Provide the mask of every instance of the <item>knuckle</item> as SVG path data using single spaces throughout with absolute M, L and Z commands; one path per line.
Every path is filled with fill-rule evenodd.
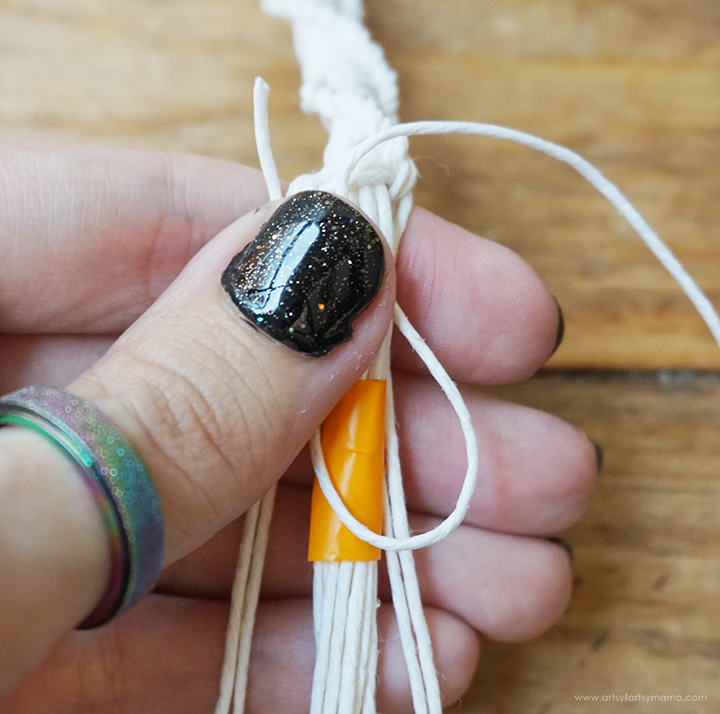
M 272 423 L 267 391 L 269 379 L 261 374 L 252 378 L 243 375 L 258 373 L 256 366 L 241 372 L 208 347 L 199 347 L 195 340 L 191 351 L 174 344 L 171 352 L 155 349 L 150 354 L 130 343 L 117 346 L 110 361 L 94 372 L 97 388 L 110 397 L 114 410 L 120 413 L 123 429 L 140 448 L 153 474 L 161 470 L 173 477 L 173 491 L 185 487 L 190 501 L 215 517 L 226 510 L 222 503 L 240 503 L 247 495 L 248 484 L 262 479 L 263 454 L 267 452 L 272 435 L 268 432 Z

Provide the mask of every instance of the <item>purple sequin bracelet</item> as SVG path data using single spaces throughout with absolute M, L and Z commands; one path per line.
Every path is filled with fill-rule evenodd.
M 98 627 L 131 607 L 154 587 L 161 571 L 164 551 L 164 535 L 163 518 L 158 495 L 145 465 L 127 440 L 102 412 L 85 400 L 57 389 L 38 386 L 29 386 L 0 398 L 0 426 L 20 426 L 32 429 L 59 447 L 72 459 L 100 508 L 108 534 L 111 554 L 111 572 L 109 585 L 101 602 L 78 628 L 83 629 Z

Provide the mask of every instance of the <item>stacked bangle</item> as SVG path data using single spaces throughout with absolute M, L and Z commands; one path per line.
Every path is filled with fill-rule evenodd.
M 37 386 L 29 386 L 0 398 L 0 426 L 14 425 L 32 429 L 59 447 L 72 459 L 99 506 L 108 533 L 111 555 L 111 572 L 109 585 L 100 603 L 78 628 L 84 629 L 98 627 L 131 607 L 155 586 L 162 566 L 164 550 L 163 518 L 158 495 L 144 464 L 129 442 L 101 411 L 85 400 L 57 389 Z

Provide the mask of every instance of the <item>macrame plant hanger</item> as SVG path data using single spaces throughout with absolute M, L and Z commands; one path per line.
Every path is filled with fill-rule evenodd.
M 349 152 L 368 138 L 397 123 L 398 94 L 396 76 L 362 24 L 363 9 L 360 0 L 340 0 L 333 2 L 272 2 L 263 2 L 264 11 L 290 18 L 302 75 L 301 108 L 319 115 L 330 136 L 324 154 L 324 170 L 317 174 L 298 177 L 289 187 L 288 194 L 308 189 L 328 190 L 345 197 L 360 207 L 379 227 L 395 254 L 412 206 L 412 191 L 417 173 L 407 154 L 408 140 L 401 137 L 376 148 L 360 162 L 351 180 L 339 185 Z M 313 611 L 317 653 L 310 711 L 314 714 L 337 712 L 374 714 L 377 659 L 377 547 L 368 547 L 338 523 L 316 485 L 313 501 L 314 524 L 311 539 L 314 562 Z M 387 537 L 410 538 L 401 478 L 390 372 L 390 331 L 365 377 L 367 383 L 356 385 L 330 419 L 343 409 L 366 414 L 365 436 L 373 428 L 374 465 L 387 463 L 387 485 L 375 478 L 376 533 L 384 527 Z M 275 491 L 271 491 L 247 514 L 233 597 L 223 681 L 217 714 L 226 713 L 233 698 L 236 714 L 243 708 L 253 620 Z M 401 639 L 409 669 L 416 712 L 441 712 L 440 692 L 411 551 L 387 551 L 388 568 Z M 267 86 L 261 81 L 255 84 L 256 126 L 260 157 L 272 199 L 282 196 L 269 147 L 266 116 Z M 318 433 L 310 444 L 314 462 L 323 461 L 323 447 Z M 329 542 L 319 530 L 340 532 L 345 545 Z M 468 414 L 464 409 L 470 439 L 475 441 Z M 471 480 L 477 477 L 477 464 L 470 462 Z M 346 428 L 341 419 L 337 429 Z
M 369 370 L 341 401 L 309 445 L 316 475 L 310 538 L 310 560 L 314 560 L 313 611 L 316 654 L 310 714 L 376 714 L 375 693 L 377 662 L 377 563 L 380 548 L 385 551 L 395 614 L 408 673 L 415 714 L 442 714 L 441 694 L 411 551 L 439 542 L 463 521 L 477 482 L 478 450 L 470 416 L 458 389 L 397 304 L 393 322 L 419 355 L 448 398 L 457 414 L 466 444 L 467 470 L 454 511 L 438 527 L 419 535 L 410 534 L 401 473 L 390 367 L 391 328 Z M 300 176 L 290 184 L 287 195 L 310 189 L 326 190 L 349 199 L 376 223 L 395 255 L 412 207 L 412 190 L 418 172 L 408 156 L 408 136 L 459 133 L 506 140 L 532 148 L 571 166 L 600 192 L 632 226 L 689 297 L 720 346 L 720 320 L 713 307 L 682 266 L 622 193 L 593 166 L 570 150 L 517 130 L 471 122 L 420 122 L 397 124 L 398 96 L 396 76 L 362 24 L 362 0 L 260 0 L 264 11 L 290 20 L 302 77 L 301 106 L 305 112 L 318 114 L 329 134 L 321 172 Z M 244 711 L 253 627 L 276 487 L 272 488 L 246 515 L 233 593 L 217 714 L 240 714 Z M 270 148 L 267 109 L 268 86 L 261 80 L 255 80 L 255 129 L 259 157 L 271 201 L 283 196 Z M 342 481 L 348 453 L 363 466 Z M 357 479 L 371 486 L 359 489 Z

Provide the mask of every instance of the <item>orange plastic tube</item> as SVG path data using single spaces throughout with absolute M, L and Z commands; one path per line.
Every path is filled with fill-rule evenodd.
M 360 380 L 347 392 L 322 425 L 321 432 L 321 444 L 329 475 L 338 493 L 353 516 L 376 533 L 382 533 L 383 514 L 385 380 Z M 325 498 L 316 479 L 313 488 L 308 560 L 329 562 L 340 561 L 372 561 L 380 559 L 380 550 L 360 540 L 345 527 L 337 517 Z

